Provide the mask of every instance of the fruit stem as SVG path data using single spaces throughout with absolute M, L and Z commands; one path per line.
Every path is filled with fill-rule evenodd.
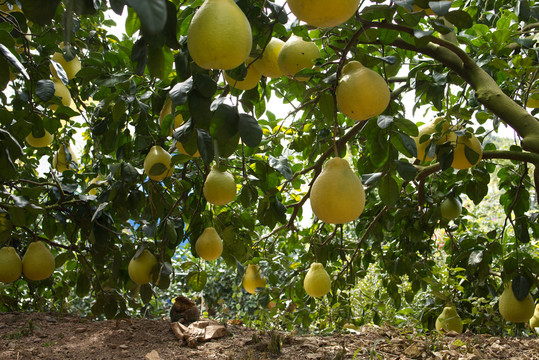
M 213 140 L 214 148 L 214 159 L 216 163 L 217 168 L 221 167 L 220 166 L 219 152 L 218 147 L 218 143 L 216 139 Z

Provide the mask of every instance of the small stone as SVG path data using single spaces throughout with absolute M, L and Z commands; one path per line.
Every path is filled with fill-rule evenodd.
M 122 350 L 120 353 L 120 357 L 125 358 L 130 357 L 129 351 L 127 350 Z
M 86 329 L 81 327 L 77 328 L 73 331 L 78 334 L 83 333 L 87 330 Z
M 152 351 L 146 354 L 144 359 L 147 360 L 161 360 L 161 359 L 157 351 L 156 350 L 152 350 Z

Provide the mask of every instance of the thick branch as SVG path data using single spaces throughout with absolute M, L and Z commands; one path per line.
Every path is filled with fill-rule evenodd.
M 430 43 L 423 47 L 418 47 L 407 42 L 400 38 L 394 41 L 391 45 L 426 55 L 440 62 L 462 77 L 475 90 L 478 101 L 483 104 L 486 108 L 499 117 L 516 131 L 522 138 L 522 147 L 528 151 L 539 154 L 539 122 L 528 112 L 508 96 L 500 89 L 495 80 L 467 55 L 467 53 L 454 44 L 438 38 L 431 36 Z M 407 32 L 413 35 L 413 29 L 394 24 L 382 22 L 371 22 L 361 21 L 371 27 L 385 28 L 394 30 Z

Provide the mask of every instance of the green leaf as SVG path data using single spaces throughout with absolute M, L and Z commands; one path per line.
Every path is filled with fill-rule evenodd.
M 390 139 L 391 144 L 401 153 L 408 157 L 417 157 L 417 147 L 415 142 L 412 138 L 405 134 L 399 132 L 394 137 L 395 133 L 393 133 Z
M 427 31 L 418 29 L 414 29 L 413 32 L 415 38 L 418 39 L 422 39 L 430 36 L 435 32 L 433 31 Z
M 204 162 L 208 164 L 212 162 L 214 155 L 213 144 L 211 136 L 204 130 L 197 129 L 198 137 L 198 142 L 197 142 L 200 155 Z
M 361 180 L 364 185 L 368 186 L 373 184 L 377 182 L 382 178 L 383 174 L 384 173 L 378 172 L 376 173 L 364 174 L 361 176 Z
M 132 184 L 136 184 L 139 180 L 139 174 L 134 166 L 129 163 L 122 163 L 121 172 L 121 179 L 126 182 Z
M 427 3 L 430 8 L 431 8 L 434 13 L 440 16 L 443 16 L 447 14 L 452 5 L 453 1 L 431 1 Z
M 20 0 L 21 8 L 24 14 L 29 20 L 38 24 L 44 26 L 50 25 L 55 13 L 57 8 L 60 3 L 60 0 L 34 1 L 36 0 Z
M 226 104 L 220 104 L 215 111 L 210 124 L 210 135 L 218 141 L 223 143 L 228 141 L 228 139 L 236 135 L 238 131 L 239 116 L 236 108 L 230 105 Z
M 468 265 L 474 267 L 474 266 L 478 266 L 483 260 L 484 256 L 484 251 L 482 250 L 475 250 L 471 252 L 468 261 Z
M 518 219 L 517 217 L 514 227 L 515 235 L 517 240 L 521 243 L 529 243 L 530 241 L 530 235 L 528 229 L 528 225 L 527 218 L 525 217 L 519 217 Z
M 371 162 L 375 167 L 379 168 L 383 166 L 387 162 L 389 158 L 389 145 L 386 137 L 387 136 L 383 135 L 376 138 L 370 140 L 370 145 L 371 143 L 370 150 L 370 158 Z
M 87 275 L 83 272 L 84 273 L 79 273 L 79 274 L 76 285 L 75 292 L 77 296 L 82 298 L 83 297 L 89 294 L 91 288 L 90 283 L 90 282 Z
M 65 251 L 67 252 L 63 252 L 56 255 L 55 260 L 55 268 L 59 268 L 63 266 L 68 260 L 74 259 L 74 256 L 72 252 L 70 251 Z
M 243 186 L 238 197 L 239 202 L 241 203 L 244 208 L 247 208 L 252 206 L 257 203 L 258 197 L 258 192 L 256 188 L 257 187 L 255 187 L 249 183 L 247 183 L 247 184 Z
M 456 26 L 459 29 L 466 29 L 472 27 L 474 24 L 473 20 L 469 14 L 465 11 L 461 10 L 454 10 L 449 12 L 445 15 L 445 19 Z
M 141 299 L 144 304 L 148 304 L 151 300 L 153 295 L 153 291 L 151 285 L 149 284 L 144 284 L 140 286 L 140 295 Z
M 212 99 L 201 95 L 198 91 L 194 90 L 188 94 L 188 105 L 192 120 L 194 121 L 196 128 L 201 129 L 208 131 L 210 126 L 213 113 L 210 109 Z
M 399 187 L 397 183 L 391 175 L 384 175 L 380 180 L 378 187 L 379 196 L 384 204 L 390 207 L 395 205 L 399 198 L 400 194 Z
M 187 80 L 191 75 L 189 65 L 188 52 L 186 51 L 182 51 L 178 53 L 177 53 L 174 59 L 174 63 L 178 78 L 183 81 Z
M 188 95 L 193 87 L 193 78 L 189 76 L 189 78 L 182 82 L 177 84 L 170 90 L 169 95 L 174 105 L 179 106 L 185 104 L 188 100 Z
M 177 233 L 173 221 L 167 221 L 165 227 L 163 236 L 163 240 L 169 242 L 173 242 L 175 243 L 177 239 Z
M 250 147 L 257 147 L 260 143 L 263 137 L 263 133 L 261 128 L 258 122 L 255 118 L 248 114 L 239 114 L 239 119 L 238 126 L 240 135 L 243 142 L 246 145 Z
M 168 171 L 168 169 L 166 165 L 162 163 L 155 163 L 151 168 L 149 172 L 149 175 L 154 176 L 158 176 L 162 174 L 167 171 Z
M 207 281 L 207 275 L 206 271 L 202 270 L 203 271 L 193 271 L 188 274 L 186 280 L 188 286 L 194 291 L 202 291 Z
M 230 70 L 226 70 L 226 74 L 235 80 L 240 81 L 244 80 L 248 72 L 247 66 L 243 62 L 242 64 L 235 68 Z
M 513 257 L 506 259 L 503 264 L 503 270 L 505 274 L 510 275 L 516 272 L 518 268 L 518 264 L 517 260 Z
M 465 145 L 465 155 L 467 159 L 470 164 L 476 164 L 479 159 L 479 154 L 467 145 Z
M 385 115 L 379 115 L 377 119 L 377 124 L 381 129 L 385 129 L 392 125 L 394 121 L 394 120 L 393 116 Z
M 55 89 L 55 88 L 54 84 L 52 80 L 44 79 L 37 81 L 36 88 L 36 94 L 39 98 L 41 100 L 45 102 L 51 100 L 54 95 Z
M 335 106 L 333 96 L 329 95 L 331 94 L 324 92 L 320 97 L 318 104 L 321 111 L 324 116 L 326 124 L 332 124 L 335 114 Z
M 467 194 L 474 203 L 474 204 L 478 205 L 484 198 L 488 193 L 488 183 L 484 183 L 473 181 L 469 181 L 466 185 L 465 189 Z
M 167 17 L 166 0 L 154 0 L 150 1 L 144 0 L 126 0 L 126 4 L 134 9 L 140 19 L 144 29 L 151 34 L 156 34 L 162 31 L 166 23 Z
M 118 308 L 118 304 L 116 299 L 109 296 L 107 296 L 105 302 L 103 310 L 105 317 L 109 320 L 113 319 L 115 316 L 117 312 Z
M 528 296 L 532 284 L 527 277 L 520 275 L 519 276 L 515 276 L 512 280 L 512 288 L 514 295 L 517 300 L 522 301 Z
M 269 158 L 269 162 L 270 166 L 276 170 L 287 180 L 292 180 L 293 176 L 293 172 L 291 168 L 287 159 L 283 157 L 277 158 L 274 157 L 270 155 Z
M 43 217 L 43 232 L 48 239 L 52 240 L 55 236 L 57 232 L 57 222 L 56 220 L 53 216 L 47 215 Z
M 418 136 L 419 132 L 418 133 L 418 128 L 416 124 L 410 120 L 402 118 L 395 118 L 394 121 L 395 125 L 402 131 L 412 137 Z
M 438 150 L 437 157 L 440 164 L 441 170 L 445 170 L 451 167 L 453 160 L 454 155 L 454 151 L 453 150 L 449 144 L 443 144 L 439 146 L 438 145 Z M 432 146 L 430 147 L 435 146 L 434 142 L 430 145 Z M 428 155 L 430 156 L 430 152 Z
M 417 168 L 413 165 L 409 163 L 404 161 L 399 160 L 395 162 L 397 170 L 397 171 L 401 177 L 405 180 L 409 181 L 414 179 L 418 172 Z
M 63 84 L 68 84 L 69 80 L 67 76 L 67 74 L 61 64 L 56 61 L 51 59 L 50 61 L 54 68 L 56 72 L 57 78 L 60 79 Z
M 214 95 L 217 89 L 217 83 L 210 76 L 206 74 L 196 73 L 194 76 L 194 85 L 201 95 L 205 97 L 210 98 Z
M 163 48 L 159 48 L 151 47 L 148 53 L 148 60 L 147 65 L 150 75 L 153 77 L 161 79 L 165 79 L 168 74 L 165 73 L 165 59 L 164 55 Z

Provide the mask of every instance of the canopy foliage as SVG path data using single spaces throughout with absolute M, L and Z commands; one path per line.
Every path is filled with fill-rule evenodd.
M 21 256 L 29 243 L 38 239 L 49 245 L 56 257 L 57 270 L 52 278 L 37 283 L 20 279 L 13 284 L 0 285 L 0 310 L 39 307 L 40 299 L 49 298 L 60 304 L 74 295 L 89 299 L 94 316 L 122 317 L 179 281 L 189 289 L 211 294 L 215 290 L 242 292 L 241 277 L 247 264 L 258 263 L 269 284 L 259 295 L 261 302 L 278 299 L 292 301 L 297 307 L 296 324 L 307 326 L 316 320 L 315 303 L 303 290 L 303 277 L 312 262 L 322 262 L 333 280 L 327 302 L 340 312 L 336 326 L 351 317 L 349 292 L 374 263 L 384 275 L 381 283 L 397 309 L 415 302 L 420 291 L 433 294 L 430 305 L 439 309 L 451 301 L 478 320 L 468 326 L 486 331 L 485 316 L 476 314 L 477 299 L 484 299 L 491 309 L 503 290 L 502 283 L 521 275 L 523 292 L 536 294 L 539 268 L 535 238 L 538 234 L 535 185 L 539 175 L 539 124 L 527 102 L 539 100 L 535 91 L 538 71 L 536 38 L 539 9 L 532 0 L 430 2 L 434 15 L 414 10 L 414 1 L 362 1 L 358 12 L 344 24 L 329 28 L 316 28 L 299 21 L 280 1 L 242 0 L 236 1 L 249 20 L 253 37 L 252 57 L 258 57 L 272 36 L 286 41 L 292 34 L 314 41 L 322 53 L 313 70 L 302 70 L 308 82 L 284 77 L 262 79 L 256 88 L 242 92 L 223 81 L 223 70 L 204 70 L 191 61 L 185 38 L 191 19 L 203 0 L 7 1 L 0 12 L 0 83 L 4 89 L 0 101 L 0 244 L 15 247 Z M 324 224 L 313 216 L 308 205 L 309 188 L 327 160 L 336 155 L 346 158 L 362 179 L 366 192 L 366 206 L 358 220 L 342 225 Z M 391 102 L 382 115 L 358 123 L 345 117 L 336 107 L 335 92 L 344 64 L 353 59 L 382 75 L 391 89 Z M 421 121 L 427 123 L 441 115 L 464 134 L 474 133 L 482 143 L 483 159 L 471 169 L 457 170 L 450 167 L 454 148 L 432 147 L 440 155 L 430 163 L 416 160 L 417 149 L 412 137 L 419 135 L 414 112 L 430 114 Z M 179 246 L 193 249 L 196 240 L 206 226 L 214 226 L 224 241 L 224 252 L 217 264 L 238 276 L 210 280 L 203 260 L 185 263 L 175 270 L 171 264 Z M 467 197 L 477 206 L 497 183 L 505 219 L 502 227 L 476 219 L 472 205 L 453 221 L 442 218 L 438 205 L 447 197 Z M 239 189 L 235 201 L 225 206 L 210 206 L 203 196 L 204 179 L 216 163 L 233 174 Z M 157 256 L 156 283 L 137 286 L 128 278 L 128 262 L 143 246 Z M 151 181 L 143 170 L 144 157 L 155 144 L 172 152 L 173 174 L 162 181 Z M 59 173 L 51 164 L 55 153 L 70 146 L 78 150 L 71 169 Z M 79 57 L 83 67 L 72 80 L 50 57 L 60 51 L 66 60 Z M 512 144 L 499 149 L 491 139 L 503 123 L 517 132 Z M 55 93 L 51 63 L 70 92 L 73 104 L 67 107 Z M 55 136 L 52 145 L 36 149 L 26 142 L 27 135 L 42 136 L 45 130 Z M 110 12 L 125 14 L 125 34 L 120 38 L 111 33 Z M 436 255 L 442 245 L 448 273 L 443 273 Z M 185 122 L 169 136 L 175 114 L 181 114 Z M 158 120 L 166 99 L 172 99 L 172 112 Z M 227 73 L 241 80 L 245 65 Z M 275 106 L 281 102 L 291 109 L 284 117 Z M 425 316 L 425 324 L 432 328 L 434 316 Z M 176 143 L 181 142 L 187 154 L 176 151 Z M 206 300 L 210 306 L 219 299 L 218 295 Z M 405 95 L 414 99 L 413 106 L 404 102 Z M 415 0 L 425 9 L 426 1 Z M 477 155 L 467 150 L 468 159 Z

